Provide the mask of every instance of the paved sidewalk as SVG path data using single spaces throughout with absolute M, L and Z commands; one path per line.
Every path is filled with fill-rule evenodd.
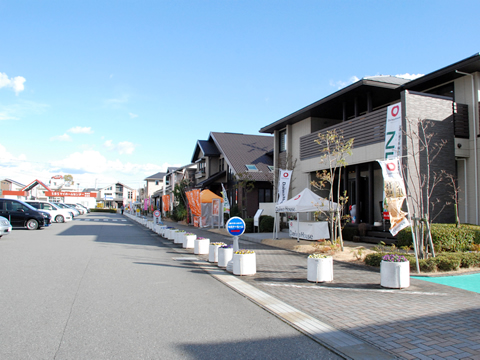
M 257 274 L 253 276 L 234 277 L 247 284 L 316 319 L 323 324 L 355 338 L 381 352 L 370 358 L 387 358 L 395 357 L 407 359 L 480 359 L 480 294 L 411 278 L 411 287 L 400 290 L 380 288 L 380 274 L 378 269 L 346 263 L 334 262 L 334 281 L 330 283 L 311 283 L 306 280 L 307 266 L 306 255 L 261 244 L 262 238 L 271 238 L 271 234 L 245 234 L 240 239 L 241 247 L 254 250 L 257 254 Z M 208 237 L 213 241 L 233 242 L 231 237 L 206 230 L 167 222 L 167 225 L 193 232 L 200 236 Z M 346 352 L 339 348 L 338 352 L 348 357 L 357 358 L 352 352 Z M 191 250 L 182 249 L 178 252 L 194 254 Z M 358 346 L 359 354 L 362 346 Z M 327 347 L 332 344 L 324 343 Z

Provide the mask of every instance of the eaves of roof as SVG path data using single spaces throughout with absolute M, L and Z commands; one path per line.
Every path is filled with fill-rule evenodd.
M 465 73 L 469 73 L 480 72 L 480 53 L 476 53 L 476 54 L 457 62 L 413 80 L 401 86 L 404 89 L 418 91 L 426 90 L 434 87 L 454 80 L 465 75 L 456 72 L 458 71 Z
M 272 133 L 276 130 L 283 129 L 286 125 L 290 125 L 309 117 L 310 112 L 316 108 L 329 102 L 337 99 L 350 93 L 361 91 L 361 88 L 371 88 L 380 88 L 386 90 L 390 89 L 393 90 L 399 88 L 400 84 L 397 82 L 393 83 L 389 82 L 385 79 L 382 81 L 378 81 L 368 78 L 364 78 L 346 87 L 341 89 L 336 92 L 325 97 L 287 116 L 282 118 L 271 124 L 264 127 L 259 130 L 260 133 Z

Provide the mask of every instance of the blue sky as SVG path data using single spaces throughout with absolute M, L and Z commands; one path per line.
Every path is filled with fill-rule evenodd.
M 384 75 L 426 74 L 479 52 L 478 27 L 479 1 L 315 1 L 311 0 L 179 1 L 66 1 L 0 1 L 0 178 L 10 178 L 26 184 L 36 179 L 47 181 L 56 174 L 71 174 L 81 187 L 105 186 L 117 180 L 135 188 L 141 187 L 145 177 L 172 166 L 186 165 L 190 162 L 197 139 L 207 139 L 210 131 L 258 134 L 259 129 L 365 76 Z

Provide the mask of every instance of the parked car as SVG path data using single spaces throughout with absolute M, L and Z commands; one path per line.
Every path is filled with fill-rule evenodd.
M 49 226 L 51 223 L 51 216 L 47 213 L 36 209 L 30 205 L 20 200 L 12 199 L 2 199 L 0 201 L 0 216 L 7 218 L 13 227 L 25 227 L 30 230 L 40 229 L 40 228 Z
M 72 215 L 69 210 L 61 208 L 55 204 L 46 201 L 34 200 L 26 200 L 25 202 L 29 204 L 35 208 L 49 213 L 54 221 L 58 223 L 64 223 L 62 222 L 72 221 L 73 219 Z
M 91 211 L 89 208 L 81 204 L 77 203 L 76 205 L 80 206 L 80 207 L 84 208 L 87 213 L 90 213 Z
M 83 215 L 83 210 L 77 209 L 74 204 L 63 203 L 63 205 L 67 206 L 67 207 L 72 209 L 78 213 L 78 215 Z M 76 214 L 75 216 L 77 216 Z
M 11 233 L 12 229 L 12 227 L 10 223 L 7 218 L 0 216 L 0 239 L 3 235 L 7 235 Z
M 70 206 L 74 208 L 78 211 L 79 211 L 81 215 L 83 215 L 88 212 L 83 208 L 84 207 L 79 206 L 76 204 L 67 204 L 65 205 Z
M 58 202 L 54 202 L 54 204 L 64 209 L 66 209 L 72 214 L 72 218 L 76 218 L 74 217 L 80 215 L 80 214 L 77 210 L 70 207 L 63 203 Z

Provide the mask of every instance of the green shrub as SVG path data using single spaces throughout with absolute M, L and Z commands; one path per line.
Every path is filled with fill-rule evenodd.
M 355 226 L 350 226 L 346 225 L 342 230 L 342 234 L 343 240 L 348 241 L 353 241 L 353 237 L 355 236 L 358 236 L 359 234 L 358 228 Z
M 462 261 L 459 258 L 443 256 L 440 256 L 436 258 L 436 261 L 438 270 L 443 271 L 451 271 L 458 270 Z
M 254 232 L 253 219 L 254 218 L 246 218 L 248 219 L 244 219 L 245 225 L 245 233 L 252 233 Z
M 117 210 L 115 209 L 108 209 L 96 208 L 92 208 L 91 211 L 92 212 L 110 213 L 117 213 Z
M 259 228 L 260 232 L 273 232 L 274 228 L 274 217 L 266 215 L 264 216 L 260 216 L 259 223 Z
M 463 251 L 471 250 L 472 244 L 476 243 L 480 244 L 480 227 L 473 225 L 462 225 L 458 228 L 453 224 L 432 224 L 431 227 L 432 240 L 436 251 L 446 251 L 450 252 Z M 397 237 L 397 243 L 398 247 L 407 246 L 411 246 L 412 242 L 411 229 L 408 227 L 400 231 Z
M 233 217 L 241 217 L 241 213 L 238 207 L 238 205 L 234 205 L 231 207 L 230 214 L 230 218 Z
M 480 267 L 480 253 L 465 253 L 461 258 L 461 265 L 459 265 L 463 268 Z
M 436 272 L 437 270 L 437 263 L 436 258 L 431 258 L 427 259 L 419 259 L 419 267 L 421 272 Z M 414 265 L 413 269 L 416 269 L 416 265 L 414 260 L 413 265 Z
M 187 217 L 187 210 L 184 206 L 180 204 L 173 209 L 172 214 L 172 219 L 176 221 L 182 221 L 186 219 Z
M 386 254 L 384 253 L 370 253 L 372 254 L 367 254 L 364 261 L 366 265 L 375 266 L 375 267 L 379 267 L 382 260 L 382 257 Z

